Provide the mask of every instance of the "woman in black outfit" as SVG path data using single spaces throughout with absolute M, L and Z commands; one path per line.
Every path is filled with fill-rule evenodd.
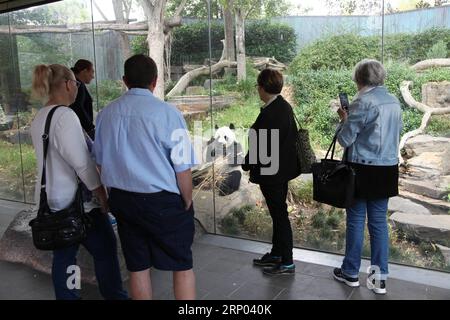
M 93 64 L 87 60 L 81 59 L 76 62 L 75 66 L 71 69 L 75 75 L 76 79 L 81 82 L 75 102 L 70 106 L 74 111 L 77 115 L 80 121 L 81 125 L 83 129 L 93 141 L 95 137 L 95 128 L 93 116 L 93 102 L 92 98 L 87 89 L 86 85 L 90 83 L 94 78 L 95 72 Z
M 258 92 L 261 100 L 265 103 L 257 119 L 250 129 L 249 150 L 242 168 L 246 171 L 250 170 L 250 181 L 259 185 L 266 201 L 273 222 L 272 249 L 270 253 L 266 253 L 262 258 L 252 260 L 256 266 L 265 266 L 263 273 L 270 275 L 295 274 L 295 269 L 292 254 L 293 244 L 292 231 L 288 214 L 286 201 L 289 181 L 300 175 L 300 169 L 297 163 L 296 143 L 297 129 L 291 105 L 280 95 L 283 85 L 283 75 L 276 70 L 266 69 L 259 74 L 257 81 Z

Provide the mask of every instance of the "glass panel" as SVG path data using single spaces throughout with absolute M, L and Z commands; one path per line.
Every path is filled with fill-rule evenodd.
M 0 198 L 5 199 L 21 201 L 25 201 L 23 184 L 20 147 L 21 137 L 19 133 L 19 116 L 24 100 L 24 96 L 21 90 L 21 80 L 19 75 L 18 60 L 18 40 L 16 35 L 11 35 L 9 26 L 10 20 L 9 14 L 1 14 L 0 17 L 0 182 Z
M 21 91 L 20 95 L 21 101 L 19 108 L 21 152 L 21 160 L 25 189 L 25 201 L 34 203 L 35 168 L 35 158 L 29 131 L 29 126 L 36 112 L 42 107 L 42 103 L 31 99 L 31 92 L 32 72 L 35 65 L 44 64 L 60 63 L 70 67 L 80 58 L 94 61 L 92 35 L 91 9 L 89 0 L 75 0 L 60 2 L 31 8 L 10 13 L 12 30 L 12 38 L 17 40 L 17 55 L 18 75 Z
M 422 133 L 407 140 L 404 145 L 400 179 L 400 194 L 398 198 L 391 200 L 391 205 L 395 200 L 395 209 L 390 210 L 389 218 L 391 222 L 391 261 L 450 271 L 450 261 L 444 257 L 446 247 L 450 245 L 448 236 L 439 230 L 444 230 L 449 211 L 450 168 L 448 162 L 450 147 L 450 113 L 434 114 Z M 390 0 L 386 2 L 384 50 L 386 64 L 389 72 L 387 83 L 390 91 L 400 99 L 403 110 L 404 134 L 420 127 L 424 113 L 413 106 L 400 90 L 401 85 L 405 84 L 405 91 L 410 91 L 414 100 L 426 105 L 434 112 L 450 107 L 450 69 L 433 65 L 436 59 L 450 58 L 450 6 L 442 6 L 439 1 L 405 2 Z M 418 214 L 427 214 L 426 221 L 418 222 Z M 405 81 L 412 81 L 408 90 Z
M 281 70 L 284 76 L 284 87 L 281 94 L 293 107 L 302 127 L 307 128 L 317 157 L 322 158 L 332 139 L 338 120 L 335 107 L 339 92 L 346 92 L 351 100 L 358 90 L 352 81 L 352 71 L 356 63 L 364 58 L 381 59 L 382 1 L 320 1 L 290 1 L 291 6 L 286 9 L 280 5 L 272 17 L 263 13 L 275 11 L 261 7 L 245 23 L 246 79 L 237 82 L 237 77 L 222 76 L 217 91 L 223 90 L 227 95 L 237 97 L 232 106 L 215 113 L 214 121 L 220 127 L 233 123 L 236 128 L 235 133 L 245 155 L 247 147 L 247 131 L 256 119 L 264 103 L 260 100 L 255 85 L 259 70 L 268 66 Z M 295 246 L 341 253 L 345 250 L 345 211 L 316 203 L 312 199 L 312 176 L 303 174 L 298 178 L 290 182 L 287 200 L 289 216 L 292 227 Z M 250 183 L 248 173 L 238 169 L 241 175 L 239 188 L 230 190 L 231 194 L 221 197 L 218 190 L 215 197 L 218 233 L 268 241 L 272 241 L 272 221 L 258 185 Z M 240 175 L 231 175 L 234 169 L 228 166 L 223 180 L 226 187 L 233 187 L 231 181 Z M 220 177 L 219 169 L 215 175 Z

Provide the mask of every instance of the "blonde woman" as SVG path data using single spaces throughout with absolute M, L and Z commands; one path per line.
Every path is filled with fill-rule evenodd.
M 42 137 L 47 116 L 53 108 L 58 107 L 51 121 L 46 166 L 46 188 L 49 206 L 52 211 L 62 210 L 71 204 L 75 196 L 78 187 L 77 176 L 99 200 L 101 208 L 89 211 L 95 225 L 89 230 L 87 239 L 82 243 L 93 257 L 95 266 L 95 271 L 101 294 L 106 299 L 127 299 L 127 293 L 123 290 L 117 254 L 116 239 L 107 215 L 107 199 L 106 192 L 100 181 L 96 166 L 90 156 L 79 119 L 73 110 L 67 107 L 73 103 L 77 95 L 79 84 L 72 71 L 63 65 L 53 64 L 49 65 L 39 65 L 34 68 L 32 91 L 34 96 L 44 102 L 44 106 L 36 115 L 31 125 L 31 133 L 37 160 L 38 176 L 42 175 L 43 161 L 43 144 Z M 76 260 L 79 244 L 70 247 L 53 251 L 52 277 L 54 286 L 56 299 L 80 299 L 79 288 L 69 288 L 67 279 L 71 274 L 68 268 L 77 264 Z M 36 184 L 35 197 L 38 203 L 40 191 L 40 178 Z

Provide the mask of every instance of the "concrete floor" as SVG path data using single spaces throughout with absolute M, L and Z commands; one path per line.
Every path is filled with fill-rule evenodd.
M 220 236 L 209 235 L 205 234 L 197 237 L 193 245 L 194 269 L 196 274 L 197 296 L 198 300 L 312 300 L 324 299 L 343 300 L 412 299 L 441 299 L 450 300 L 450 291 L 447 285 L 439 287 L 426 284 L 422 281 L 406 281 L 398 279 L 390 279 L 387 284 L 388 294 L 384 296 L 375 295 L 365 287 L 365 274 L 360 275 L 361 288 L 350 288 L 333 280 L 331 273 L 333 267 L 325 265 L 311 263 L 295 254 L 296 276 L 269 277 L 262 274 L 261 269 L 252 265 L 252 259 L 261 256 L 262 248 L 268 248 L 267 244 L 259 244 L 255 242 L 250 246 L 247 240 L 231 239 L 235 245 L 232 249 L 226 241 L 222 241 Z M 0 299 L 37 300 L 54 299 L 51 277 L 23 265 L 6 262 L 0 262 Z M 172 276 L 170 272 L 152 270 L 152 277 L 154 298 L 160 300 L 173 299 L 172 288 Z M 24 204 L 0 201 L 0 237 L 17 212 L 23 209 Z M 101 299 L 96 286 L 82 284 L 82 299 Z M 429 271 L 417 269 L 417 274 L 424 274 Z M 443 282 L 450 278 L 447 274 L 442 274 Z M 241 249 L 236 250 L 236 243 Z M 257 250 L 250 250 L 259 246 Z

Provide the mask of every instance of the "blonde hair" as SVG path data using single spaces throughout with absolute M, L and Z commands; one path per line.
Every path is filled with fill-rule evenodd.
M 67 67 L 60 64 L 56 64 L 46 65 L 42 64 L 38 65 L 34 68 L 32 86 L 32 95 L 33 97 L 43 101 L 47 99 L 54 91 L 61 82 L 62 81 L 72 79 L 74 78 L 72 71 Z

